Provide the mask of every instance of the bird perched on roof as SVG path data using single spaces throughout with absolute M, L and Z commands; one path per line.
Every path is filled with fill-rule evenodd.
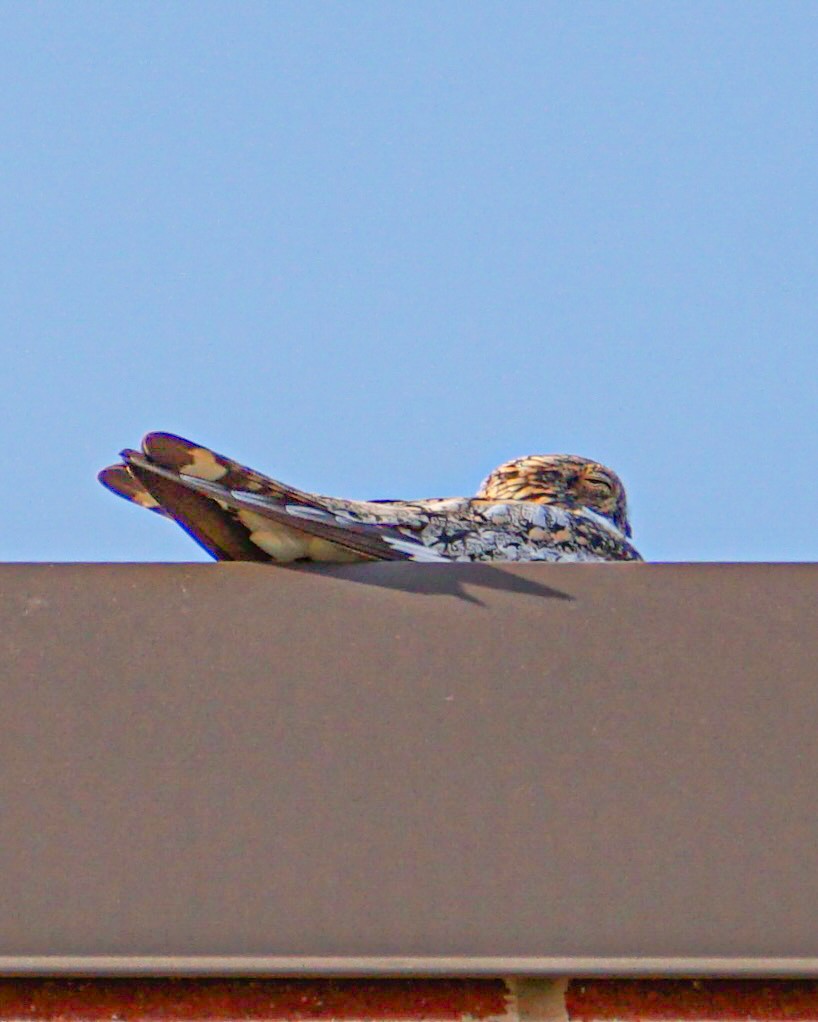
M 100 471 L 99 480 L 116 494 L 175 521 L 216 559 L 279 562 L 312 561 L 338 563 L 367 560 L 450 561 L 630 561 L 642 559 L 629 540 L 631 534 L 624 487 L 615 473 L 599 463 L 573 455 L 531 455 L 502 464 L 485 479 L 475 496 L 416 500 L 346 500 L 300 491 L 182 438 L 157 431 L 146 436 L 141 451 L 124 450 L 121 463 Z

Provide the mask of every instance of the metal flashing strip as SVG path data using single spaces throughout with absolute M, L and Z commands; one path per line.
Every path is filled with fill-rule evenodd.
M 646 978 L 651 977 L 772 978 L 781 977 L 811 979 L 818 978 L 818 958 L 710 957 L 470 957 L 382 957 L 348 956 L 326 957 L 248 956 L 132 956 L 74 955 L 8 956 L 0 956 L 0 976 L 109 976 L 146 977 L 155 976 L 218 977 L 387 977 L 402 978 L 425 977 L 539 977 L 556 978 L 565 976 Z

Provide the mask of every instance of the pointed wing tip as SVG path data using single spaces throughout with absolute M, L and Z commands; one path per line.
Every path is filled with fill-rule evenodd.
M 161 447 L 166 444 L 177 445 L 182 445 L 188 447 L 192 447 L 196 446 L 193 442 L 176 434 L 164 431 L 151 431 L 146 433 L 141 442 L 142 451 L 149 456 L 152 449 L 157 446 Z
M 108 490 L 118 496 L 143 508 L 165 514 L 159 503 L 145 488 L 142 484 L 132 473 L 128 464 L 115 464 L 102 469 L 97 475 L 98 481 Z
M 113 465 L 105 467 L 97 473 L 97 480 L 104 486 L 110 489 L 112 484 L 116 484 L 117 479 L 124 473 L 127 473 L 127 465 L 118 463 Z
M 215 460 L 216 456 L 206 448 L 180 436 L 166 432 L 157 431 L 146 434 L 141 443 L 142 455 L 159 465 L 174 471 L 179 471 L 196 462 L 198 452 L 205 451 Z

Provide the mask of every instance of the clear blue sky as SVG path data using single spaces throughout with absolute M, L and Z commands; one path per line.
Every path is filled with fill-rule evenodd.
M 522 453 L 572 452 L 600 459 L 619 471 L 629 490 L 636 543 L 650 560 L 814 560 L 818 555 L 818 5 L 804 2 L 380 2 L 0 2 L 0 167 L 3 495 L 0 505 L 0 558 L 8 560 L 192 560 L 206 557 L 180 530 L 111 496 L 95 483 L 95 472 L 151 428 L 178 432 L 305 488 L 343 496 L 431 496 L 471 492 L 494 464 Z

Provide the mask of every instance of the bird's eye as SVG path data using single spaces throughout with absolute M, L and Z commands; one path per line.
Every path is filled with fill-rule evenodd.
M 586 484 L 589 484 L 593 487 L 608 492 L 613 492 L 613 485 L 609 478 L 597 475 L 587 475 L 584 480 Z

